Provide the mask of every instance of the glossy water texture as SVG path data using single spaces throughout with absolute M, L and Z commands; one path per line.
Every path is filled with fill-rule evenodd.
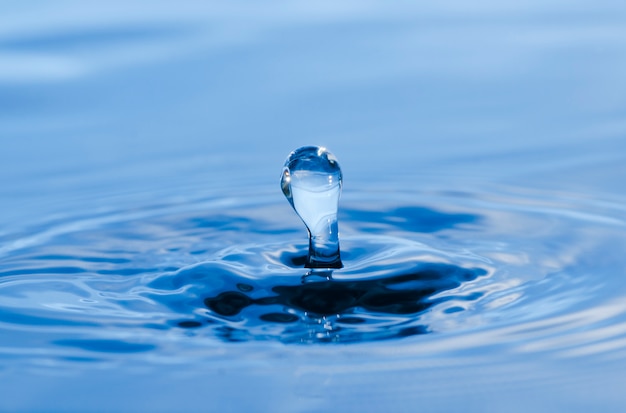
M 342 175 L 340 167 L 335 157 L 326 148 L 314 146 L 306 146 L 297 149 L 290 153 L 285 163 L 281 177 L 281 188 L 287 199 L 306 226 L 309 236 L 309 250 L 305 263 L 305 267 L 326 269 L 342 267 L 338 235 L 339 231 L 337 219 L 338 204 L 342 186 Z
M 236 5 L 188 1 L 143 5 L 115 0 L 97 5 L 68 0 L 53 4 L 32 1 L 3 3 L 0 10 L 0 411 L 23 412 L 239 412 L 244 411 L 451 412 L 622 412 L 626 406 L 626 171 L 626 59 L 626 4 L 609 0 L 593 2 L 448 2 L 433 4 L 366 2 L 244 2 Z M 304 145 L 328 146 L 341 162 L 342 192 L 338 216 L 342 269 L 307 268 L 308 232 L 277 186 L 285 154 Z M 293 202 L 310 229 L 317 225 Z

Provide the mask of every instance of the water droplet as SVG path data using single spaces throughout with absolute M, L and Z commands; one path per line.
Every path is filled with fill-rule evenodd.
M 337 209 L 342 186 L 342 172 L 334 155 L 322 147 L 312 146 L 305 146 L 297 149 L 290 154 L 285 162 L 281 178 L 281 189 L 294 209 L 306 225 L 309 235 L 309 253 L 304 267 L 311 268 L 342 268 L 342 263 L 340 257 L 338 234 Z

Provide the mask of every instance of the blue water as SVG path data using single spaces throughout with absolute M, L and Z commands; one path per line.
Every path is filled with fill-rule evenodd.
M 192 1 L 139 3 L 112 1 L 96 5 L 71 0 L 52 3 L 33 1 L 3 2 L 0 11 L 0 412 L 328 411 L 621 412 L 626 405 L 626 253 L 626 4 L 617 1 L 480 3 L 280 2 L 224 4 Z M 306 229 L 282 194 L 279 182 L 283 161 L 292 150 L 305 144 L 326 145 L 338 158 L 344 175 L 339 217 L 342 269 L 334 270 L 331 281 L 304 268 L 308 245 Z

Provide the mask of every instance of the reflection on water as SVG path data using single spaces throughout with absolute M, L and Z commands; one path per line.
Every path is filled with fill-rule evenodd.
M 0 411 L 129 411 L 275 411 L 416 411 L 592 411 L 622 412 L 626 400 L 622 387 L 626 365 L 624 287 L 626 145 L 625 102 L 626 2 L 606 0 L 565 5 L 560 1 L 395 3 L 379 2 L 291 2 L 235 3 L 154 1 L 148 6 L 118 0 L 96 3 L 21 1 L 0 5 L 0 384 Z M 276 168 L 291 149 L 308 143 L 329 146 L 341 161 L 346 185 L 340 204 L 343 269 L 325 277 L 303 277 L 306 233 L 276 190 Z
M 480 291 L 465 296 L 437 294 L 460 287 L 465 282 L 471 281 L 488 272 L 479 268 L 469 269 L 447 264 L 418 264 L 411 272 L 381 278 L 341 281 L 332 280 L 303 281 L 298 284 L 271 286 L 271 295 L 255 297 L 250 294 L 259 287 L 245 283 L 245 279 L 236 284 L 238 290 L 226 290 L 205 299 L 204 303 L 224 325 L 228 335 L 218 334 L 223 338 L 236 341 L 273 339 L 285 342 L 335 342 L 366 341 L 422 334 L 428 332 L 428 326 L 419 324 L 419 315 L 438 303 L 450 300 L 475 300 L 481 297 Z M 248 320 L 257 327 L 265 322 L 284 324 L 292 324 L 286 329 L 269 335 L 266 331 L 259 335 L 241 326 L 241 317 L 230 323 L 231 317 L 238 315 L 247 307 L 255 307 L 244 316 L 259 320 Z M 180 327 L 196 327 L 200 325 L 183 321 Z M 238 279 L 234 273 L 228 283 L 235 283 Z M 274 308 L 268 312 L 264 307 Z M 261 290 L 268 290 L 263 284 Z M 463 310 L 456 306 L 456 311 Z
M 619 210 L 607 215 L 607 204 L 586 203 L 584 215 L 563 207 L 541 208 L 550 199 L 544 194 L 534 200 L 528 191 L 522 199 L 505 195 L 423 194 L 424 204 L 408 203 L 415 193 L 396 193 L 393 207 L 368 192 L 346 197 L 342 220 L 348 233 L 342 240 L 345 253 L 342 270 L 306 272 L 306 234 L 296 216 L 292 223 L 284 218 L 290 207 L 280 198 L 247 197 L 221 202 L 163 200 L 157 209 L 117 211 L 96 218 L 82 217 L 90 225 L 73 225 L 61 219 L 39 229 L 46 237 L 31 232 L 5 252 L 0 270 L 1 326 L 8 332 L 1 355 L 9 366 L 65 365 L 64 372 L 80 371 L 85 366 L 114 366 L 131 361 L 158 370 L 161 364 L 198 366 L 187 371 L 192 376 L 222 360 L 231 369 L 246 371 L 259 357 L 273 363 L 315 363 L 317 353 L 333 347 L 340 353 L 323 354 L 354 381 L 360 371 L 381 372 L 408 368 L 416 374 L 423 370 L 424 356 L 465 372 L 469 356 L 476 374 L 495 374 L 478 361 L 498 355 L 501 366 L 516 369 L 502 353 L 575 357 L 619 354 L 626 312 L 622 306 L 606 306 L 606 297 L 619 298 L 624 291 L 611 284 L 613 270 L 623 264 L 622 247 L 626 248 Z

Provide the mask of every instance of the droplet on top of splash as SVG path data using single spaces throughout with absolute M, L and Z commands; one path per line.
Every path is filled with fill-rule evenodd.
M 338 204 L 342 186 L 342 175 L 340 167 L 334 155 L 325 148 L 316 146 L 306 146 L 297 149 L 290 154 L 285 162 L 281 178 L 281 189 L 294 209 L 306 225 L 309 235 L 309 252 L 305 267 L 310 268 L 339 268 L 343 266 L 340 257 L 337 216 Z

